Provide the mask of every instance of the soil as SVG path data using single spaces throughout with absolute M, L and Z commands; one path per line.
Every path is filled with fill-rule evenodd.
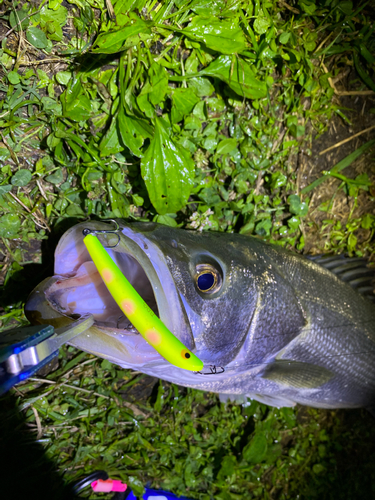
M 325 153 L 325 150 L 375 125 L 375 94 L 366 96 L 348 96 L 336 98 L 352 125 L 350 126 L 339 117 L 335 117 L 332 121 L 327 132 L 312 142 L 312 156 L 302 155 L 298 174 L 300 191 L 312 182 L 322 176 L 324 171 L 330 170 L 333 166 L 367 142 L 375 137 L 375 128 Z M 319 254 L 326 253 L 328 245 L 328 235 L 323 235 L 322 226 L 324 220 L 329 219 L 340 222 L 343 228 L 348 220 L 350 213 L 353 209 L 351 219 L 359 218 L 367 213 L 375 215 L 375 191 L 373 186 L 368 192 L 361 190 L 357 200 L 357 206 L 353 211 L 354 200 L 346 194 L 343 189 L 337 190 L 342 182 L 338 179 L 330 176 L 326 181 L 312 191 L 309 214 L 304 220 L 305 254 Z M 358 175 L 367 173 L 370 181 L 375 182 L 375 169 L 374 154 L 375 148 L 361 156 L 348 167 L 340 172 L 346 177 L 354 179 Z M 356 233 L 359 242 L 367 241 L 372 237 L 370 229 L 359 229 Z M 319 209 L 324 202 L 328 202 L 332 200 L 328 213 Z M 375 254 L 368 255 L 369 260 L 375 261 Z

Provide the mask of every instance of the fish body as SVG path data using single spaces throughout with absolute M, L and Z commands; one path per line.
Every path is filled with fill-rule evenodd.
M 55 276 L 44 281 L 31 294 L 25 308 L 26 314 L 32 323 L 49 323 L 59 327 L 69 323 L 76 314 L 94 313 L 95 325 L 71 342 L 76 347 L 104 358 L 123 367 L 134 369 L 177 384 L 222 394 L 226 397 L 239 400 L 249 397 L 274 406 L 292 406 L 298 403 L 319 408 L 336 408 L 373 407 L 375 392 L 375 313 L 373 304 L 328 270 L 312 261 L 252 237 L 235 234 L 187 231 L 151 223 L 127 223 L 118 220 L 121 229 L 119 245 L 107 250 L 123 273 L 170 331 L 204 362 L 206 368 L 200 373 L 190 372 L 169 364 L 136 332 L 112 298 L 102 281 L 83 243 L 82 229 L 108 229 L 108 224 L 100 222 L 78 224 L 66 232 L 58 244 L 55 255 Z M 114 234 L 104 234 L 100 236 L 105 247 L 112 246 Z

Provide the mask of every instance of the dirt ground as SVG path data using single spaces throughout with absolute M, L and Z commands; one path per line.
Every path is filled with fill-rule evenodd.
M 339 117 L 335 117 L 330 124 L 328 131 L 312 143 L 312 156 L 301 155 L 301 160 L 299 168 L 299 186 L 301 190 L 329 170 L 340 161 L 370 140 L 375 138 L 375 94 L 363 96 L 335 96 L 335 101 L 344 108 L 344 112 L 352 124 L 351 127 Z M 352 211 L 352 218 L 356 219 L 367 213 L 375 215 L 375 189 L 373 185 L 367 192 L 361 189 L 357 199 L 357 207 L 353 207 L 354 199 L 348 196 L 343 189 L 338 189 L 341 183 L 339 179 L 331 177 L 308 194 L 311 196 L 310 210 L 304 221 L 305 246 L 303 254 L 320 254 L 326 252 L 329 235 L 322 230 L 323 221 L 328 219 L 340 222 L 343 228 L 347 222 L 349 215 Z M 368 152 L 362 155 L 348 167 L 340 172 L 345 176 L 352 179 L 361 174 L 367 173 L 370 181 L 374 184 L 375 180 L 375 170 L 374 147 Z M 371 236 L 371 230 L 359 228 L 356 233 L 359 242 L 368 241 Z M 318 209 L 322 204 L 331 200 L 328 212 Z M 367 132 L 352 138 L 357 134 L 372 127 L 374 127 Z M 341 145 L 326 152 L 323 151 L 339 144 Z M 374 254 L 368 258 L 374 262 Z

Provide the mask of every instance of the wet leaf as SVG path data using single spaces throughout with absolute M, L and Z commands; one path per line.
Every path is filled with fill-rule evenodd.
M 148 74 L 148 79 L 137 99 L 137 102 L 141 110 L 150 118 L 154 116 L 154 107 L 163 100 L 169 88 L 168 85 L 168 75 L 164 67 L 155 62 L 150 67 Z
M 172 119 L 172 123 L 177 123 L 181 121 L 184 117 L 192 111 L 194 107 L 200 100 L 192 89 L 188 88 L 180 88 L 173 91 L 172 96 L 172 100 L 173 104 L 171 114 Z
M 153 138 L 153 130 L 151 125 L 147 121 L 140 118 L 137 118 L 127 114 L 124 109 L 121 109 L 117 118 L 119 131 L 120 131 L 121 138 L 124 143 L 135 156 L 142 157 L 143 153 L 139 150 L 143 145 L 146 138 Z
M 193 185 L 194 163 L 188 151 L 172 139 L 164 121 L 156 117 L 155 122 L 155 134 L 141 162 L 141 171 L 152 203 L 159 214 L 174 213 L 181 209 L 187 202 Z
M 100 156 L 102 157 L 117 153 L 123 150 L 123 146 L 121 145 L 117 123 L 117 119 L 112 119 L 111 125 L 106 133 L 103 137 L 100 143 Z
M 224 54 L 241 53 L 246 47 L 246 40 L 242 29 L 231 21 L 221 20 L 215 17 L 204 17 L 196 16 L 184 31 L 187 36 L 203 42 L 208 48 Z
M 95 42 L 95 47 L 92 52 L 97 53 L 112 54 L 127 49 L 136 45 L 142 41 L 145 41 L 151 37 L 151 29 L 152 23 L 143 21 L 139 17 L 132 15 L 129 19 L 128 24 L 123 27 L 100 34 Z
M 0 185 L 0 196 L 1 196 L 8 192 L 12 190 L 12 186 L 8 184 L 9 185 Z
M 237 140 L 228 138 L 223 140 L 218 144 L 216 152 L 219 154 L 224 154 L 229 153 L 235 149 L 237 145 Z
M 253 99 L 258 99 L 267 96 L 267 87 L 265 83 L 257 79 L 254 72 L 249 63 L 242 59 L 238 58 L 233 58 L 227 55 L 225 56 L 220 56 L 205 69 L 201 71 L 201 74 L 212 76 L 218 78 L 228 84 L 231 89 L 239 95 Z
M 27 185 L 31 180 L 32 179 L 32 175 L 30 171 L 25 169 L 20 169 L 13 175 L 11 179 L 11 183 L 13 186 L 22 187 Z
M 268 29 L 271 23 L 269 19 L 268 18 L 263 16 L 263 15 L 260 15 L 254 22 L 254 28 L 255 32 L 261 35 L 267 32 Z M 260 11 L 261 14 L 264 14 L 262 13 L 264 12 Z
M 48 44 L 48 41 L 46 36 L 44 32 L 38 28 L 36 27 L 29 27 L 26 33 L 27 40 L 31 43 L 30 44 L 37 48 L 42 49 L 46 48 Z
M 18 236 L 18 232 L 21 226 L 21 222 L 18 216 L 13 214 L 8 214 L 0 217 L 0 237 L 7 238 L 13 238 Z
M 289 208 L 290 212 L 297 215 L 304 216 L 307 214 L 308 210 L 308 204 L 304 202 L 301 202 L 301 198 L 297 195 L 290 195 L 287 199 L 287 200 L 289 204 Z
M 17 72 L 13 71 L 12 71 L 8 73 L 7 76 L 8 79 L 11 84 L 14 85 L 18 84 L 20 81 L 20 76 Z
M 56 170 L 54 173 L 47 176 L 46 176 L 45 180 L 53 184 L 59 184 L 63 182 L 64 178 L 63 179 L 63 174 L 61 169 Z
M 251 440 L 245 447 L 243 450 L 243 456 L 245 460 L 249 463 L 258 463 L 262 462 L 265 458 L 267 454 L 268 448 L 267 439 L 264 433 L 260 432 L 254 436 Z

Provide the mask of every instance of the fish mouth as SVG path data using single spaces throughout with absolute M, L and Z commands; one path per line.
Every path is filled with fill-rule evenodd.
M 84 244 L 82 230 L 87 229 L 94 231 L 111 229 L 108 223 L 98 222 L 87 222 L 76 225 L 63 235 L 55 251 L 55 276 L 42 282 L 32 293 L 25 307 L 26 314 L 31 322 L 46 322 L 58 324 L 58 319 L 65 321 L 87 313 L 93 314 L 95 320 L 94 327 L 74 339 L 71 343 L 79 348 L 131 368 L 149 363 L 165 363 L 164 359 L 141 336 L 123 313 L 110 294 L 94 264 Z M 110 233 L 97 234 L 111 257 L 142 298 L 173 334 L 190 350 L 194 350 L 195 344 L 189 322 L 172 276 L 167 265 L 166 257 L 154 241 L 147 237 L 147 229 L 152 230 L 154 224 L 143 224 L 141 231 L 136 224 L 128 225 L 118 220 L 120 241 L 114 248 L 110 248 L 118 236 Z

